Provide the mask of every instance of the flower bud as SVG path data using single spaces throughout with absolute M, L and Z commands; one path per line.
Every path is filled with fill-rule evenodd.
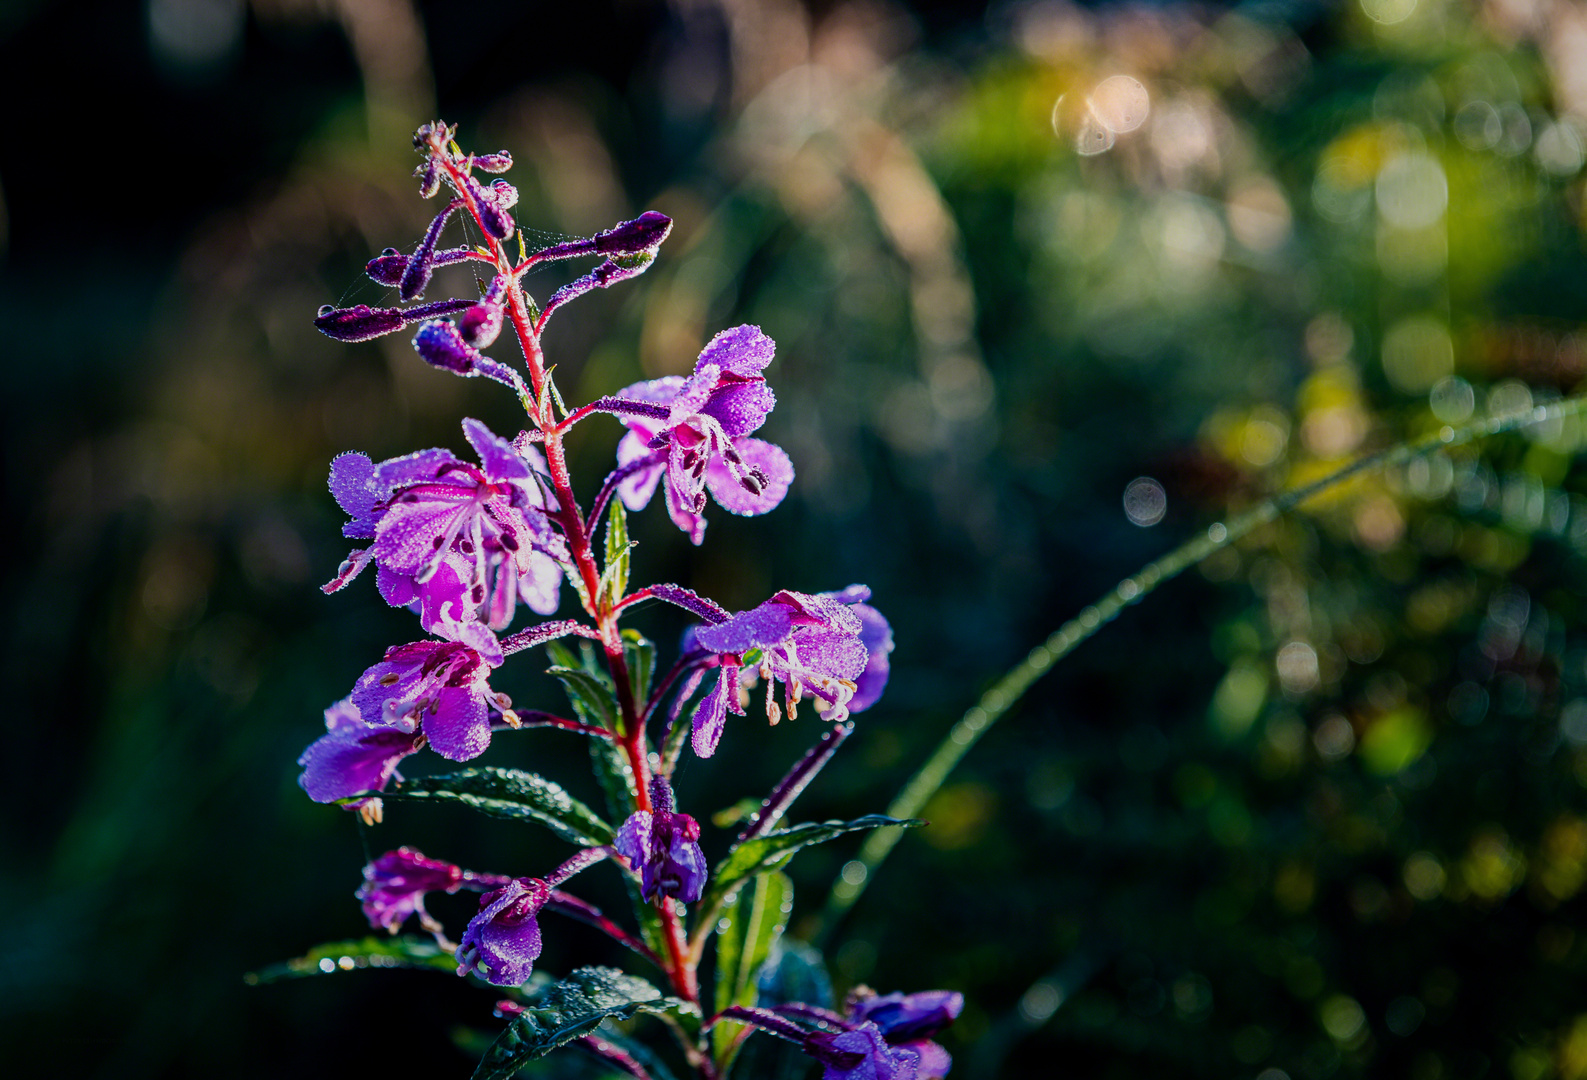
M 433 366 L 462 375 L 473 374 L 479 355 L 463 338 L 456 325 L 449 320 L 437 320 L 424 323 L 412 343 L 422 359 Z
M 429 159 L 416 170 L 414 175 L 420 179 L 420 193 L 422 198 L 428 199 L 436 195 L 439 190 L 441 179 L 441 170 L 434 159 Z
M 465 175 L 459 177 L 459 181 L 473 199 L 477 208 L 481 225 L 487 233 L 499 240 L 510 239 L 515 230 L 515 225 L 510 215 L 498 203 L 496 198 L 471 177 Z
M 327 305 L 322 307 L 314 321 L 316 328 L 333 339 L 346 342 L 356 342 L 365 341 L 401 329 L 405 323 L 404 311 L 392 308 L 372 308 L 367 305 L 358 305 L 340 309 Z
M 611 229 L 598 234 L 594 239 L 595 252 L 603 254 L 634 254 L 654 250 L 666 239 L 672 225 L 672 218 L 655 211 L 647 211 L 638 218 L 618 225 Z
M 496 179 L 487 191 L 487 195 L 492 196 L 498 206 L 504 210 L 510 209 L 518 204 L 519 194 L 515 186 L 502 179 Z
M 473 159 L 474 166 L 485 172 L 495 174 L 504 172 L 511 168 L 513 163 L 510 152 L 504 150 L 496 153 L 476 155 Z
M 476 348 L 485 348 L 494 342 L 499 334 L 504 320 L 504 308 L 503 299 L 509 280 L 508 275 L 498 275 L 480 302 L 466 309 L 459 318 L 458 327 L 464 341 Z
M 366 264 L 366 274 L 377 283 L 390 286 L 397 286 L 400 282 L 407 265 L 408 258 L 397 249 L 388 247 Z

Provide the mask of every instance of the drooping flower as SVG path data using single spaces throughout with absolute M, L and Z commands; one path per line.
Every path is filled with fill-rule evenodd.
M 398 761 L 423 747 L 425 737 L 409 719 L 399 719 L 392 723 L 367 722 L 352 699 L 345 699 L 325 711 L 327 732 L 307 748 L 297 761 L 303 770 L 298 782 L 314 802 L 329 803 L 364 792 L 381 791 L 395 774 Z M 347 809 L 360 812 L 373 821 L 380 818 L 380 799 L 371 797 L 347 805 Z
M 779 505 L 795 473 L 786 453 L 773 444 L 748 436 L 762 425 L 776 401 L 761 372 L 772 361 L 775 345 L 757 327 L 745 325 L 718 334 L 700 354 L 694 373 L 687 377 L 669 377 L 635 384 L 620 391 L 616 397 L 668 407 L 666 419 L 628 415 L 621 417 L 630 430 L 617 447 L 618 467 L 628 472 L 617 488 L 628 509 L 638 511 L 648 504 L 663 476 L 669 516 L 697 545 L 703 541 L 706 490 L 726 509 L 739 515 L 759 515 Z
M 491 670 L 500 663 L 499 649 L 494 662 L 466 643 L 447 641 L 422 641 L 389 648 L 382 661 L 367 669 L 356 684 L 350 699 L 367 725 L 420 730 L 437 752 L 453 761 L 469 760 L 483 752 L 490 740 L 490 710 L 510 707 L 505 698 L 492 691 L 487 682 Z
M 426 892 L 455 893 L 464 883 L 464 872 L 459 866 L 426 857 L 415 849 L 406 846 L 387 852 L 364 867 L 364 883 L 355 894 L 372 928 L 384 928 L 394 935 L 410 915 L 417 914 L 426 929 L 437 930 L 438 926 L 425 910 L 423 900 Z
M 891 1046 L 875 1023 L 863 1023 L 853 1029 L 838 1033 L 820 1032 L 809 1035 L 804 1044 L 804 1051 L 823 1064 L 822 1080 L 920 1080 L 920 1056 L 914 1049 Z
M 480 909 L 470 922 L 456 951 L 459 976 L 484 968 L 484 977 L 493 985 L 514 986 L 523 984 L 532 972 L 533 964 L 542 951 L 541 934 L 535 917 L 550 897 L 550 888 L 542 879 L 518 878 L 482 896 Z
M 846 1003 L 848 1019 L 853 1022 L 874 1024 L 889 1044 L 918 1054 L 918 1080 L 933 1080 L 945 1076 L 951 1066 L 951 1055 L 930 1038 L 955 1021 L 963 1007 L 963 995 L 954 991 L 930 991 L 907 994 L 897 992 L 878 996 L 864 986 L 852 993 Z
M 621 825 L 613 846 L 642 877 L 642 896 L 652 903 L 660 897 L 673 897 L 684 903 L 692 903 L 701 897 L 708 874 L 707 865 L 699 843 L 700 827 L 691 815 L 673 812 L 672 788 L 663 777 L 652 778 L 651 788 L 653 811 L 636 811 Z
M 807 693 L 816 699 L 818 713 L 828 721 L 846 720 L 870 656 L 863 639 L 864 624 L 851 605 L 829 595 L 810 595 L 783 589 L 759 607 L 733 615 L 718 624 L 695 628 L 694 635 L 698 646 L 717 654 L 721 673 L 716 688 L 705 697 L 695 714 L 693 740 L 696 753 L 705 758 L 713 753 L 729 708 L 738 713 L 736 687 L 740 665 L 755 669 L 767 683 L 766 709 L 769 722 L 777 723 L 782 711 L 774 700 L 772 682 L 784 683 L 784 700 L 790 719 Z

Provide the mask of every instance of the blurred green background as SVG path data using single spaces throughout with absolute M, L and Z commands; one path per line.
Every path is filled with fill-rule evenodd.
M 250 989 L 243 972 L 364 931 L 352 894 L 365 853 L 404 843 L 481 870 L 532 874 L 564 855 L 555 841 L 438 807 L 394 806 L 374 831 L 301 795 L 293 761 L 361 670 L 414 630 L 365 583 L 329 599 L 317 591 L 347 551 L 323 477 L 333 454 L 461 445 L 459 417 L 516 426 L 509 396 L 426 369 L 400 339 L 338 346 L 309 325 L 320 303 L 387 302 L 359 270 L 379 248 L 411 245 L 428 219 L 410 178 L 412 128 L 442 115 L 471 150 L 511 149 L 530 240 L 587 233 L 654 207 L 678 223 L 649 275 L 566 309 L 546 340 L 565 392 L 581 400 L 688 366 L 712 332 L 755 321 L 780 343 L 769 437 L 789 449 L 800 475 L 785 505 L 761 520 L 713 512 L 706 546 L 692 550 L 656 508 L 637 519 L 636 578 L 685 582 L 737 609 L 782 586 L 811 591 L 867 581 L 898 636 L 890 691 L 796 810 L 804 820 L 879 811 L 986 685 L 1116 580 L 1237 510 L 1404 437 L 1572 393 L 1587 375 L 1583 170 L 1587 123 L 1587 14 L 1564 0 L 1372 0 L 1220 6 L 737 0 L 471 6 L 391 0 L 173 0 L 72 6 L 14 1 L 0 10 L 0 70 L 14 135 L 0 146 L 0 305 L 8 331 L 3 437 L 17 548 L 5 564 L 8 764 L 0 790 L 0 1056 L 10 1074 L 100 1077 L 465 1075 L 457 1030 L 492 1028 L 489 998 L 444 975 L 370 971 Z M 849 915 L 831 958 L 839 985 L 963 990 L 967 1011 L 947 1037 L 959 1077 L 1587 1077 L 1587 557 L 1586 429 L 1572 421 L 1508 436 L 1352 484 L 1225 551 L 1127 613 L 1060 666 L 975 748 Z M 819 730 L 808 718 L 770 730 L 736 720 L 717 759 L 684 767 L 679 796 L 699 816 L 764 790 Z M 496 741 L 485 761 L 539 770 L 594 798 L 572 737 L 535 731 Z M 800 934 L 856 845 L 839 842 L 794 862 Z M 600 483 L 617 428 L 597 419 L 575 441 L 581 491 Z M 618 960 L 583 929 L 556 927 L 541 966 Z M 497 681 L 520 705 L 558 707 L 552 688 L 523 661 Z M 637 622 L 668 648 L 684 623 L 646 610 Z M 435 913 L 460 927 L 468 900 L 440 898 Z

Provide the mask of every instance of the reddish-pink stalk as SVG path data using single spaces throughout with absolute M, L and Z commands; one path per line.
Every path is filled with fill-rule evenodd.
M 544 361 L 536 325 L 531 320 L 516 274 L 507 296 L 508 313 L 523 353 L 534 401 L 527 404 L 532 422 L 540 429 L 550 477 L 559 508 L 556 513 L 588 599 L 588 613 L 595 619 L 622 715 L 617 737 L 632 770 L 636 810 L 650 811 L 649 774 L 644 728 L 635 703 L 618 625 L 618 606 L 600 596 L 600 579 L 586 523 L 577 507 L 561 437 L 570 425 L 567 419 L 558 424 L 542 413 L 541 405 L 547 401 Z M 658 906 L 670 961 L 666 972 L 681 996 L 698 1006 L 697 957 L 684 944 L 681 924 L 671 899 L 665 897 Z M 514 269 L 501 241 L 486 230 L 470 188 L 455 164 L 442 155 L 439 160 L 451 175 L 470 215 L 487 239 L 499 273 L 512 274 Z

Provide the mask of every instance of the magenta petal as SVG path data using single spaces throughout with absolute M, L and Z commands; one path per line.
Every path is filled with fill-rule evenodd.
M 519 878 L 482 896 L 480 910 L 469 923 L 456 952 L 460 975 L 475 970 L 477 965 L 483 965 L 488 982 L 501 986 L 521 985 L 528 979 L 542 949 L 541 935 L 535 917 L 551 893 L 545 882 L 529 878 Z
M 327 803 L 368 791 L 379 791 L 386 785 L 400 759 L 416 751 L 419 739 L 415 733 L 392 727 L 366 727 L 341 726 L 323 736 L 308 747 L 297 762 L 304 770 L 298 781 L 313 801 Z
M 530 551 L 527 557 L 527 568 L 521 572 L 518 583 L 521 598 L 535 613 L 548 616 L 555 613 L 560 603 L 560 588 L 564 573 L 556 561 L 538 552 Z
M 628 817 L 618 831 L 612 847 L 628 861 L 631 869 L 638 871 L 647 858 L 651 842 L 652 816 L 649 811 L 637 811 Z
M 775 406 L 775 395 L 764 381 L 758 380 L 720 385 L 712 394 L 700 411 L 716 419 L 721 425 L 726 436 L 736 439 L 758 429 Z
M 728 706 L 728 696 L 735 688 L 736 680 L 730 675 L 735 669 L 724 666 L 720 672 L 716 686 L 703 699 L 693 715 L 692 747 L 699 758 L 707 758 L 713 755 L 724 728 Z
M 344 526 L 343 535 L 350 538 L 372 538 L 379 515 L 377 508 L 383 497 L 381 490 L 375 486 L 375 465 L 365 454 L 351 452 L 338 455 L 331 463 L 329 489 L 342 509 L 353 519 Z
M 774 359 L 775 343 L 756 326 L 746 324 L 718 333 L 701 353 L 696 368 L 696 372 L 708 364 L 715 364 L 724 371 L 741 376 L 756 376 Z
M 716 653 L 743 653 L 752 648 L 775 644 L 788 637 L 793 625 L 792 613 L 787 605 L 771 600 L 749 611 L 738 613 L 719 625 L 703 627 L 696 629 L 696 639 L 701 647 Z
M 875 703 L 884 692 L 890 673 L 889 655 L 894 647 L 890 625 L 878 611 L 867 604 L 855 603 L 852 609 L 861 621 L 861 641 L 869 654 L 866 666 L 856 680 L 856 691 L 848 706 L 850 713 L 863 711 Z
M 642 510 L 649 503 L 666 468 L 665 460 L 657 460 L 653 466 L 638 469 L 619 482 L 617 491 L 625 506 L 632 511 Z M 619 443 L 617 450 L 617 459 L 619 467 L 652 455 L 653 451 L 648 446 L 649 436 L 638 430 L 630 430 Z
M 716 501 L 732 513 L 747 516 L 763 514 L 778 506 L 786 495 L 794 475 L 794 469 L 786 453 L 774 444 L 753 438 L 734 439 L 734 446 L 747 466 L 759 468 L 767 483 L 758 494 L 753 494 L 736 479 L 720 457 L 713 458 L 706 474 L 707 485 Z
M 415 483 L 432 480 L 451 468 L 462 464 L 449 450 L 432 448 L 382 462 L 375 469 L 375 482 L 382 490 L 387 491 Z
M 444 538 L 455 537 L 465 522 L 477 512 L 472 501 L 450 501 L 429 500 L 410 503 L 397 502 L 386 514 L 377 530 L 374 551 L 381 564 L 394 570 L 412 574 L 419 572 L 447 542 Z
M 433 748 L 444 757 L 456 761 L 467 761 L 484 752 L 491 740 L 487 709 L 480 693 L 470 688 L 447 686 L 437 692 L 434 710 L 425 714 L 422 721 L 424 732 Z
M 521 484 L 533 482 L 529 466 L 517 453 L 510 442 L 495 435 L 480 421 L 469 418 L 463 420 L 462 424 L 465 435 L 480 457 L 485 473 L 493 483 L 512 482 Z

